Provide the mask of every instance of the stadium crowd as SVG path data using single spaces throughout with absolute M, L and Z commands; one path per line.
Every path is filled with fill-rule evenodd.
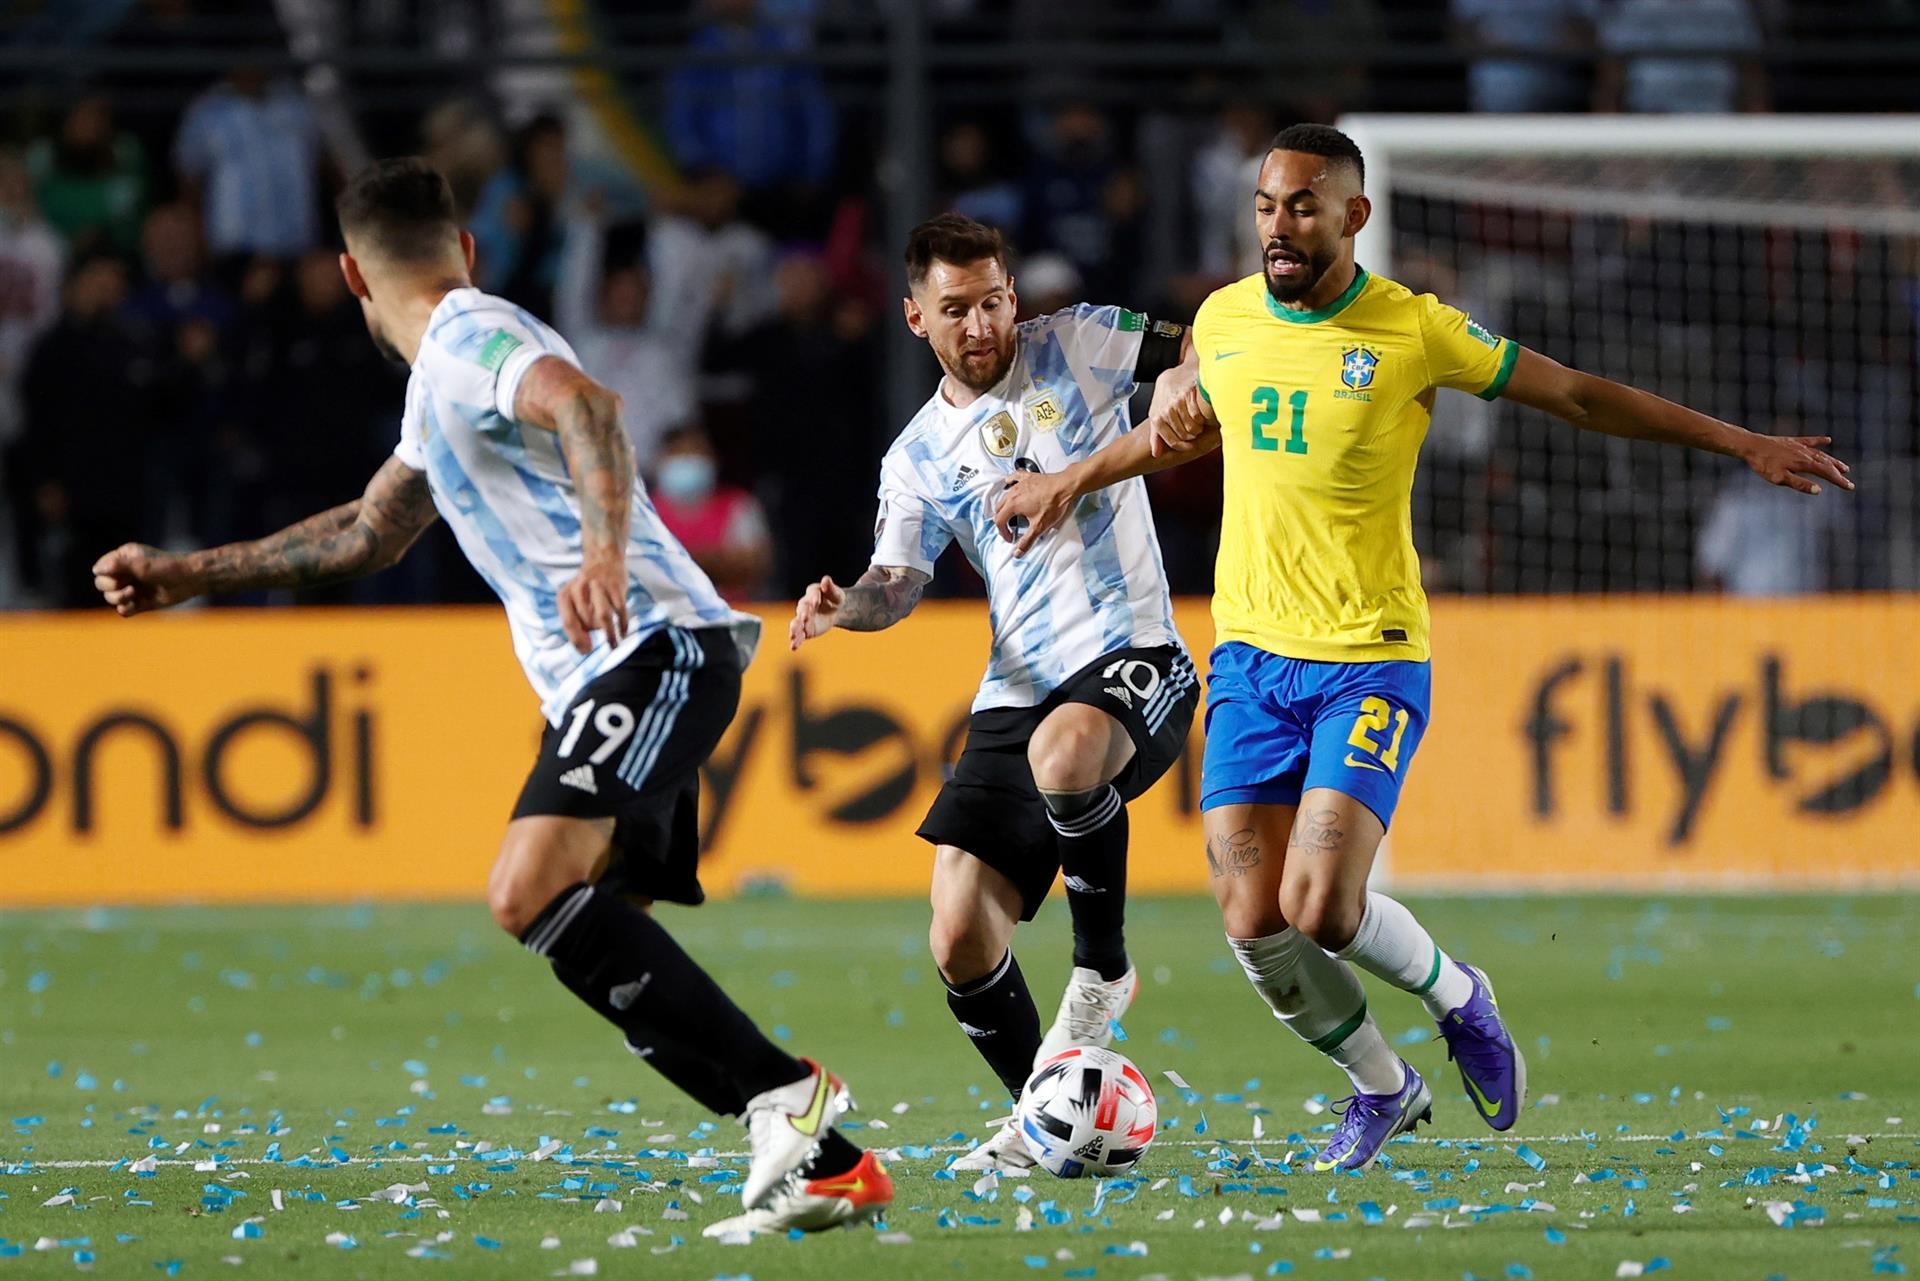
M 857 573 L 870 547 L 874 465 L 888 437 L 883 327 L 898 324 L 895 252 L 881 240 L 880 125 L 845 105 L 832 69 L 790 57 L 873 15 L 857 0 L 701 0 L 679 6 L 686 49 L 768 52 L 763 65 L 696 60 L 644 86 L 644 121 L 665 164 L 638 181 L 582 160 L 577 103 L 517 110 L 481 85 L 435 84 L 425 113 L 375 91 L 357 103 L 264 68 L 241 47 L 218 79 L 133 57 L 13 95 L 0 160 L 0 606 L 89 607 L 92 557 L 129 537 L 196 545 L 257 534 L 352 497 L 392 447 L 405 373 L 378 356 L 339 274 L 328 200 L 352 155 L 424 151 L 451 177 L 478 244 L 477 282 L 558 326 L 592 371 L 624 395 L 636 455 L 667 521 L 733 597 L 788 597 L 821 572 Z M 938 203 L 1008 229 L 1024 311 L 1037 314 L 1081 298 L 1122 303 L 1177 319 L 1258 260 L 1244 191 L 1276 125 L 1398 103 L 1377 57 L 1409 7 L 1389 0 L 1044 0 L 928 0 L 933 22 L 1045 37 L 1112 14 L 1176 33 L 1273 41 L 1336 23 L 1342 57 L 1225 78 L 1187 105 L 1118 107 L 1072 81 L 967 107 L 939 99 L 934 166 Z M 1437 589 L 1725 588 L 1758 591 L 1909 585 L 1884 551 L 1833 556 L 1833 538 L 1888 539 L 1887 529 L 1804 524 L 1831 515 L 1758 508 L 1746 488 L 1690 504 L 1731 471 L 1689 473 L 1680 496 L 1568 522 L 1552 490 L 1579 474 L 1602 485 L 1576 451 L 1518 447 L 1510 413 L 1441 422 L 1415 520 Z M 1451 0 L 1447 27 L 1462 52 L 1456 83 L 1434 106 L 1481 111 L 1721 112 L 1803 106 L 1770 79 L 1759 52 L 1795 21 L 1795 6 L 1766 0 Z M 1768 330 L 1804 384 L 1844 360 L 1854 402 L 1814 392 L 1702 406 L 1763 429 L 1834 429 L 1840 452 L 1907 459 L 1916 453 L 1914 313 L 1920 312 L 1920 251 L 1893 243 L 1818 250 L 1836 296 L 1869 267 L 1905 282 L 1885 314 L 1855 321 L 1881 336 L 1872 352 L 1823 350 L 1799 317 Z M 272 28 L 272 9 L 240 0 L 95 0 L 80 39 L 133 53 L 208 46 L 208 31 Z M 1155 509 L 1176 589 L 1201 593 L 1209 585 L 1217 481 L 1200 465 L 1155 478 Z M 450 543 L 438 534 L 392 574 L 298 599 L 384 603 L 490 599 Z M 1661 554 L 1579 571 L 1582 539 L 1605 546 L 1636 519 L 1662 526 Z M 1409 283 L 1472 298 L 1446 262 L 1412 256 L 1398 270 Z M 460 5 L 375 5 L 419 25 Z M 1556 578 L 1541 550 L 1559 537 L 1577 568 Z M 1525 305 L 1484 318 L 1525 338 Z M 947 565 L 937 591 L 974 592 L 964 568 Z M 1750 574 L 1765 540 L 1775 572 Z

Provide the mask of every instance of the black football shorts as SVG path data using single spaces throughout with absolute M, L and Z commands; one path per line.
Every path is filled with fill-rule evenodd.
M 1037 726 L 1054 710 L 1065 703 L 1088 704 L 1108 713 L 1125 727 L 1136 753 L 1112 783 L 1126 802 L 1146 792 L 1177 761 L 1185 745 L 1199 699 L 1199 683 L 1189 655 L 1177 646 L 1121 649 L 1107 653 L 1067 679 L 1039 704 L 1025 708 L 993 708 L 973 714 L 960 758 L 916 833 L 933 844 L 958 846 L 1008 877 L 1022 893 L 1024 919 L 1031 919 L 1051 889 L 1060 867 L 1055 835 L 1027 759 L 1028 742 Z
M 546 815 L 616 819 L 610 863 L 600 883 L 643 898 L 698 905 L 705 897 L 699 882 L 699 771 L 734 717 L 741 691 L 741 656 L 730 629 L 719 626 L 692 630 L 669 627 L 656 632 L 615 668 L 599 676 L 580 691 L 559 722 L 546 728 L 537 758 L 514 808 L 513 818 Z

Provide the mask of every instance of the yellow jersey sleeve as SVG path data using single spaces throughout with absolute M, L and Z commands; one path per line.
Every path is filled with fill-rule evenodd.
M 1519 345 L 1511 339 L 1494 335 L 1462 311 L 1443 303 L 1431 293 L 1413 299 L 1428 367 L 1427 372 L 1430 385 L 1469 392 L 1489 401 L 1498 398 L 1507 384 L 1519 354 Z

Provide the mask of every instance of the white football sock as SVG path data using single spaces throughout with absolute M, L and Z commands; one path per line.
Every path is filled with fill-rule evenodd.
M 1472 979 L 1443 952 L 1405 906 L 1383 894 L 1368 891 L 1361 922 L 1353 940 L 1334 956 L 1355 964 L 1397 988 L 1419 996 L 1429 1013 L 1437 1020 L 1465 1003 L 1472 994 Z
M 1387 1044 L 1367 1011 L 1364 991 L 1358 977 L 1348 965 L 1332 957 L 1291 926 L 1279 934 L 1250 939 L 1227 938 L 1246 975 L 1279 1020 L 1303 1040 L 1344 1069 L 1358 1091 L 1373 1094 L 1396 1094 L 1406 1082 L 1401 1058 Z

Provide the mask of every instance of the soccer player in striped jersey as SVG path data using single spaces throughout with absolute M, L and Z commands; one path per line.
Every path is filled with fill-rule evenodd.
M 882 460 L 875 549 L 869 570 L 850 588 L 823 577 L 799 602 L 789 635 L 793 649 L 835 627 L 861 631 L 891 627 L 912 609 L 945 547 L 955 542 L 988 585 L 993 644 L 960 759 L 918 832 L 935 847 L 930 941 L 956 1020 L 1016 1099 L 1037 1061 L 1072 1045 L 1106 1045 L 1138 986 L 1123 940 L 1128 801 L 1146 791 L 1179 756 L 1198 700 L 1195 673 L 1177 631 L 1143 481 L 1121 485 L 1086 502 L 1042 556 L 1018 562 L 994 533 L 993 503 L 1009 475 L 1059 469 L 1126 435 L 1133 390 L 1183 361 L 1185 330 L 1123 309 L 1080 305 L 1015 325 L 1018 304 L 998 232 L 951 213 L 915 228 L 907 247 L 906 323 L 933 348 L 946 374 L 935 392 Z M 1054 1022 L 1046 1035 L 1010 945 L 1017 922 L 1031 918 L 1063 871 L 1074 936 L 1072 973 Z M 954 1168 L 1024 1170 L 1034 1164 L 1011 1120 Z
M 1460 311 L 1362 269 L 1354 260 L 1354 237 L 1369 218 L 1362 154 L 1347 136 L 1323 125 L 1295 125 L 1274 138 L 1253 198 L 1266 269 L 1212 294 L 1193 326 L 1199 379 L 1142 430 L 1060 475 L 1016 477 L 1000 508 L 1002 536 L 1044 554 L 1043 536 L 1082 495 L 1218 448 L 1224 456 L 1224 498 L 1202 788 L 1206 855 L 1230 944 L 1250 980 L 1282 1022 L 1348 1072 L 1355 1091 L 1315 1168 L 1363 1169 L 1389 1139 L 1426 1119 L 1432 1099 L 1426 1082 L 1386 1044 L 1368 1013 L 1354 964 L 1420 999 L 1436 1021 L 1473 1104 L 1493 1130 L 1510 1130 L 1525 1104 L 1525 1067 L 1481 970 L 1451 960 L 1403 905 L 1367 888 L 1368 876 L 1429 717 L 1429 616 L 1411 536 L 1408 493 L 1437 388 L 1504 397 L 1607 435 L 1677 444 L 1740 458 L 1770 482 L 1817 494 L 1816 476 L 1850 489 L 1846 466 L 1821 451 L 1828 437 L 1764 437 L 1600 377 L 1578 373 L 1482 328 Z
M 131 543 L 100 558 L 95 583 L 123 617 L 209 594 L 314 585 L 359 577 L 395 563 L 438 513 L 505 606 L 516 652 L 549 725 L 492 870 L 487 897 L 496 922 L 549 962 L 560 981 L 621 1031 L 630 1048 L 703 1106 L 746 1119 L 753 1156 L 742 1187 L 747 1213 L 709 1229 L 779 1232 L 868 1218 L 886 1205 L 892 1186 L 884 1170 L 832 1128 L 849 1103 L 843 1083 L 814 1063 L 792 1057 L 766 1037 L 645 909 L 654 898 L 698 905 L 698 769 L 732 719 L 759 623 L 731 610 L 664 526 L 637 480 L 617 397 L 581 370 L 567 342 L 524 310 L 470 286 L 474 241 L 458 224 L 446 180 L 420 159 L 384 160 L 358 173 L 339 197 L 343 271 L 381 351 L 412 366 L 398 446 L 360 498 L 260 540 L 178 555 Z

